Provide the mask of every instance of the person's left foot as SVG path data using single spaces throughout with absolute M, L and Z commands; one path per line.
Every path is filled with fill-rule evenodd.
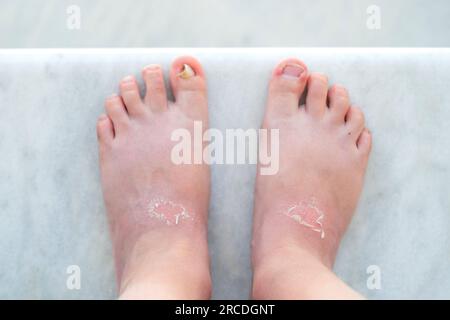
M 350 105 L 348 92 L 344 87 L 337 85 L 328 90 L 328 78 L 321 74 L 308 74 L 307 67 L 302 61 L 295 59 L 283 60 L 275 69 L 269 87 L 268 99 L 264 121 L 262 127 L 266 129 L 279 129 L 279 172 L 274 175 L 258 175 L 256 181 L 253 238 L 254 294 L 256 298 L 271 296 L 273 298 L 298 297 L 295 293 L 304 289 L 297 286 L 296 290 L 289 290 L 289 284 L 295 275 L 306 278 L 306 269 L 312 272 L 307 276 L 319 277 L 319 270 L 331 269 L 339 243 L 353 215 L 362 187 L 371 147 L 371 135 L 365 127 L 364 115 L 360 109 Z M 306 105 L 299 106 L 301 95 L 307 87 Z
M 210 294 L 210 279 L 207 243 L 207 216 L 210 182 L 209 166 L 202 164 L 190 164 L 176 165 L 171 158 L 171 150 L 175 143 L 170 139 L 174 130 L 185 129 L 192 133 L 195 121 L 201 121 L 205 129 L 208 119 L 205 77 L 201 66 L 194 58 L 182 57 L 173 62 L 170 73 L 170 79 L 175 99 L 174 103 L 168 101 L 161 68 L 156 65 L 147 66 L 142 73 L 147 89 L 144 101 L 140 96 L 136 80 L 130 75 L 120 82 L 121 96 L 113 95 L 106 100 L 106 114 L 99 118 L 97 127 L 103 194 L 110 222 L 121 298 L 172 299 L 208 298 Z

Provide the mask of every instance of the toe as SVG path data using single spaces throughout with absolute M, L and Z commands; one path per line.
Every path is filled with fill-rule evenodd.
M 329 91 L 328 93 L 330 117 L 336 122 L 343 123 L 345 120 L 345 116 L 350 106 L 350 102 L 348 92 L 343 86 L 339 85 L 334 85 Z
M 97 122 L 97 136 L 99 141 L 101 145 L 109 145 L 113 139 L 114 137 L 114 131 L 113 124 L 111 120 L 106 114 L 102 114 L 99 118 Z
M 346 133 L 350 138 L 356 142 L 356 141 L 365 127 L 365 123 L 364 116 L 363 112 L 357 107 L 351 106 L 353 107 L 350 107 L 346 115 L 346 119 L 345 128 Z
M 366 127 L 362 132 L 358 138 L 357 143 L 358 150 L 360 150 L 363 154 L 368 155 L 370 152 L 372 144 L 372 137 L 370 132 Z
M 314 73 L 309 76 L 308 82 L 308 90 L 306 100 L 306 108 L 307 112 L 313 115 L 319 117 L 323 115 L 326 109 L 326 103 L 328 88 L 328 80 L 326 76 L 318 73 Z
M 298 111 L 300 98 L 305 89 L 308 73 L 306 65 L 301 61 L 294 58 L 284 60 L 274 69 L 269 86 L 267 109 L 268 114 L 282 116 L 291 115 Z
M 163 111 L 167 109 L 167 97 L 163 74 L 161 67 L 158 65 L 150 65 L 145 67 L 142 73 L 146 86 L 145 104 L 150 107 L 151 110 L 156 112 L 159 111 Z
M 170 74 L 170 80 L 176 103 L 174 104 L 180 108 L 185 114 L 194 119 L 203 119 L 207 111 L 207 100 L 205 74 L 200 63 L 195 58 L 187 56 L 176 58 L 176 60 L 172 63 Z
M 121 97 L 115 94 L 114 94 L 107 98 L 105 102 L 105 106 L 106 112 L 109 117 L 114 125 L 115 132 L 117 135 L 117 130 L 119 130 L 126 126 L 129 120 L 126 108 Z
M 141 114 L 145 111 L 140 95 L 138 86 L 136 80 L 133 76 L 128 76 L 123 78 L 120 84 L 120 91 L 128 113 L 132 116 L 136 116 Z

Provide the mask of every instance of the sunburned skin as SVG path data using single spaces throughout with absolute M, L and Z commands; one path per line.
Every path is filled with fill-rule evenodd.
M 323 227 L 324 213 L 318 208 L 316 198 L 312 198 L 307 201 L 302 201 L 298 203 L 291 206 L 287 207 L 287 209 L 283 210 L 283 214 L 289 217 L 301 225 L 310 229 L 315 232 L 319 233 L 321 239 L 325 239 L 325 233 Z
M 178 225 L 184 221 L 189 220 L 193 220 L 192 216 L 183 206 L 170 201 L 163 198 L 156 198 L 151 200 L 147 208 L 147 213 L 150 218 L 158 220 L 169 226 L 173 226 Z

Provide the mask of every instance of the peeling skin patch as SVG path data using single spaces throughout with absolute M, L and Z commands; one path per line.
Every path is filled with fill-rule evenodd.
M 316 199 L 314 197 L 309 201 L 303 201 L 297 204 L 291 206 L 286 209 L 283 213 L 298 223 L 316 232 L 320 233 L 321 240 L 325 238 L 325 233 L 323 227 L 324 213 L 318 208 Z
M 193 219 L 187 210 L 182 206 L 171 201 L 161 198 L 157 198 L 150 201 L 147 210 L 147 212 L 150 218 L 156 219 L 170 226 L 179 224 L 185 220 L 193 220 Z

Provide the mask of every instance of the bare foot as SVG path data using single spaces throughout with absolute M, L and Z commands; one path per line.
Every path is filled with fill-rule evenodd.
M 192 132 L 194 121 L 203 121 L 203 128 L 207 127 L 207 99 L 204 73 L 199 63 L 191 57 L 182 57 L 175 60 L 170 71 L 170 79 L 176 102 L 168 102 L 161 68 L 156 65 L 148 66 L 141 71 L 147 88 L 145 98 L 141 99 L 135 78 L 129 75 L 120 82 L 120 96 L 114 94 L 105 101 L 107 115 L 100 116 L 97 126 L 102 184 L 105 202 L 109 218 L 115 254 L 117 274 L 121 298 L 174 299 L 208 298 L 210 294 L 210 282 L 206 227 L 209 196 L 210 173 L 207 165 L 176 165 L 171 160 L 171 149 L 175 142 L 171 141 L 171 135 L 174 129 L 184 128 Z
M 327 281 L 336 277 L 330 273 L 340 241 L 353 215 L 362 187 L 371 146 L 371 135 L 365 127 L 363 114 L 358 108 L 350 106 L 349 95 L 344 87 L 335 85 L 329 90 L 326 76 L 319 74 L 309 74 L 304 63 L 296 59 L 287 59 L 278 65 L 274 71 L 270 85 L 266 112 L 262 128 L 276 128 L 280 130 L 280 169 L 276 175 L 268 176 L 257 175 L 255 198 L 253 241 L 254 286 L 253 293 L 255 298 L 302 298 L 308 292 L 316 290 L 311 286 L 307 287 L 307 279 L 322 279 Z M 306 105 L 299 107 L 299 100 L 307 85 Z M 292 274 L 299 282 L 292 281 Z M 348 296 L 353 297 L 352 293 L 348 291 Z M 295 284 L 296 288 L 290 288 Z

